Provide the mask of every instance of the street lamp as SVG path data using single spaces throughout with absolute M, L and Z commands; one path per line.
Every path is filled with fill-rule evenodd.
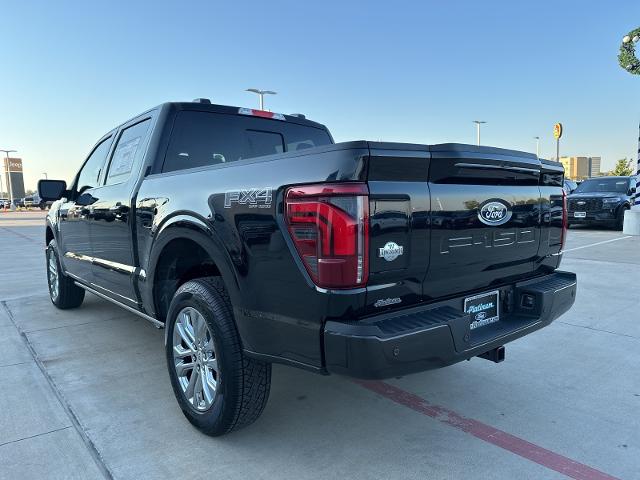
M 532 137 L 536 140 L 536 155 L 539 159 L 540 154 L 539 145 L 540 138 L 541 137 L 537 136 Z
M 5 170 L 7 174 L 7 186 L 9 198 L 10 205 L 12 210 L 15 209 L 11 180 L 10 170 L 9 163 L 10 165 L 9 158 L 9 153 L 17 152 L 16 150 L 12 150 L 0 149 L 0 152 L 4 152 L 6 156 L 6 161 Z
M 485 121 L 475 120 L 472 122 L 476 124 L 477 134 L 477 145 L 480 146 L 480 128 L 481 124 L 483 124 L 488 123 Z
M 45 180 L 48 180 L 48 176 L 46 172 L 42 172 L 45 177 Z
M 246 89 L 246 91 L 254 93 L 258 95 L 259 97 L 259 104 L 260 110 L 264 110 L 264 95 L 276 95 L 277 93 L 278 92 L 267 90 L 263 90 L 252 88 L 248 88 L 250 89 Z

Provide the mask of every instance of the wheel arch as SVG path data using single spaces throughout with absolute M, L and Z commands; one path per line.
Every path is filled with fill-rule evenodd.
M 45 246 L 48 246 L 51 241 L 55 239 L 53 228 L 50 224 L 49 222 L 46 223 L 45 238 Z
M 146 276 L 148 285 L 147 299 L 152 307 L 154 316 L 160 321 L 164 321 L 170 300 L 180 285 L 190 280 L 207 276 L 220 276 L 230 296 L 232 303 L 236 304 L 240 296 L 240 288 L 235 269 L 228 252 L 211 226 L 203 220 L 196 217 L 185 215 L 176 215 L 161 226 L 151 248 Z

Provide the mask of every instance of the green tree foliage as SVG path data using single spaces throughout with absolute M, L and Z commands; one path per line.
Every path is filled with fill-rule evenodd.
M 632 164 L 632 160 L 628 160 L 626 157 L 618 160 L 616 164 L 614 169 L 609 173 L 614 176 L 629 176 L 634 174 Z
M 628 33 L 623 39 L 623 42 L 620 48 L 618 59 L 621 67 L 631 73 L 636 75 L 640 75 L 640 61 L 636 55 L 635 49 L 635 45 L 640 39 L 640 27 Z

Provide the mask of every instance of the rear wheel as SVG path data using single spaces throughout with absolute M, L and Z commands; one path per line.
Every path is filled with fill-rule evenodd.
M 189 281 L 180 287 L 174 296 L 167 315 L 166 357 L 172 386 L 179 405 L 187 419 L 204 433 L 214 436 L 222 435 L 250 424 L 260 416 L 268 400 L 271 376 L 271 364 L 254 360 L 244 355 L 233 317 L 231 303 L 220 278 L 212 277 Z
M 50 298 L 52 302 L 57 308 L 64 309 L 76 308 L 82 304 L 85 294 L 85 290 L 77 286 L 74 282 L 74 280 L 63 273 L 59 260 L 57 244 L 55 240 L 51 240 L 46 250 L 47 276 Z

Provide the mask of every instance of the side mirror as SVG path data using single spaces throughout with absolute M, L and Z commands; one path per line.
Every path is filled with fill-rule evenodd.
M 39 180 L 38 185 L 38 193 L 40 197 L 44 201 L 53 201 L 58 200 L 64 196 L 67 192 L 66 187 L 66 182 L 62 180 Z

